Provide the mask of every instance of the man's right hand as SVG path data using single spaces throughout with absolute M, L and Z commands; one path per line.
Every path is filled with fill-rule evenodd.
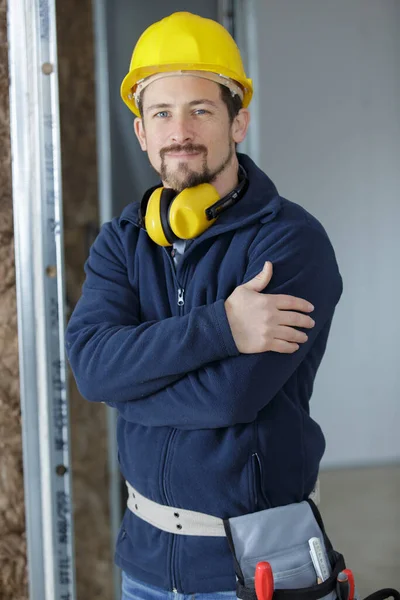
M 262 271 L 250 281 L 235 288 L 235 289 L 225 302 L 225 307 L 234 340 L 239 351 L 244 354 L 259 353 L 270 351 L 290 354 L 295 352 L 300 348 L 299 344 L 304 343 L 308 340 L 308 336 L 295 328 L 313 328 L 315 324 L 312 318 L 300 313 L 308 313 L 314 310 L 313 305 L 303 299 L 288 295 L 261 294 L 272 278 L 272 263 L 266 262 Z

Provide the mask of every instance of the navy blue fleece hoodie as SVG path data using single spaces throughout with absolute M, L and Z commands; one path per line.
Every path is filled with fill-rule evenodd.
M 273 182 L 245 155 L 237 155 L 247 172 L 250 185 L 241 201 L 222 214 L 211 228 L 188 244 L 177 269 L 168 250 L 155 245 L 138 222 L 138 203 L 128 204 L 121 216 L 104 225 L 93 245 L 85 267 L 86 277 L 81 296 L 67 327 L 66 349 L 79 389 L 86 399 L 115 407 L 118 412 L 118 444 L 120 467 L 124 477 L 142 494 L 156 502 L 227 518 L 305 499 L 314 487 L 325 443 L 320 427 L 308 414 L 314 379 L 325 350 L 334 310 L 343 289 L 332 245 L 322 225 L 301 207 L 279 196 Z M 127 509 L 117 539 L 115 561 L 133 577 L 156 586 L 185 593 L 235 590 L 233 562 L 225 539 L 168 534 L 139 519 Z M 309 340 L 294 354 L 265 353 L 245 355 L 236 350 L 223 303 L 235 288 L 260 273 L 266 260 L 273 262 L 273 278 L 264 293 L 297 295 L 313 303 L 315 327 L 308 332 Z

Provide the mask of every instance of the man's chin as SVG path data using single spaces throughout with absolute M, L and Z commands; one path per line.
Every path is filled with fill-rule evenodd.
M 168 185 L 167 186 L 173 189 L 177 192 L 179 193 L 183 191 L 183 190 L 198 184 L 194 183 L 196 184 L 191 183 L 191 181 L 186 179 L 182 180 L 174 179 L 169 179 L 164 182 Z
M 177 171 L 168 175 L 164 180 L 166 184 L 170 187 L 174 189 L 179 192 L 186 188 L 193 187 L 202 183 L 204 183 L 207 178 L 201 170 L 197 171 L 192 169 L 189 172 L 186 168 L 185 173 Z

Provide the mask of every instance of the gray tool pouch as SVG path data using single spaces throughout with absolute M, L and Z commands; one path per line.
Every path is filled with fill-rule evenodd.
M 225 520 L 224 525 L 228 541 L 233 557 L 237 581 L 237 597 L 241 600 L 258 600 L 254 587 L 255 568 L 258 562 L 268 562 L 272 569 L 274 580 L 273 600 L 337 600 L 337 575 L 346 568 L 343 556 L 334 550 L 325 530 L 320 514 L 312 499 L 300 503 L 266 510 Z M 328 578 L 319 585 L 316 581 L 316 573 L 310 556 L 308 542 L 311 537 L 319 537 L 330 573 Z M 364 600 L 385 600 L 390 597 L 396 600 L 400 600 L 400 592 L 392 588 L 384 588 L 373 593 Z
M 311 600 L 315 599 L 336 600 L 336 580 L 338 573 L 346 568 L 343 556 L 335 551 L 326 535 L 319 511 L 311 499 L 303 502 L 275 508 L 225 520 L 224 525 L 231 551 L 233 555 L 237 580 L 237 597 L 243 600 L 256 600 L 254 585 L 255 569 L 258 562 L 265 561 L 270 563 L 274 579 L 274 600 L 297 599 Z M 308 540 L 317 536 L 321 542 L 329 569 L 329 576 L 323 583 L 317 584 L 317 575 L 312 562 Z

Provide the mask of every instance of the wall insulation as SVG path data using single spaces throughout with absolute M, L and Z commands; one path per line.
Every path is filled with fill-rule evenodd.
M 13 226 L 10 136 L 8 60 L 7 31 L 7 0 L 0 0 L 0 600 L 25 600 L 27 596 L 26 549 L 23 485 L 22 449 L 20 416 L 18 348 Z
M 56 3 L 59 68 L 59 89 L 60 105 L 65 248 L 67 296 L 69 309 L 73 308 L 80 296 L 84 275 L 83 266 L 98 226 L 97 169 L 96 160 L 96 131 L 94 63 L 94 44 L 91 0 L 70 0 Z M 104 600 L 112 599 L 112 558 L 110 534 L 109 497 L 107 450 L 106 410 L 103 404 L 90 403 L 82 399 L 77 390 L 74 380 L 70 375 L 69 385 L 71 413 L 73 483 L 77 585 L 77 599 Z
M 28 600 L 28 592 L 23 485 L 23 473 L 19 387 L 17 319 L 13 239 L 11 161 L 10 152 L 7 28 L 7 1 L 0 0 L 0 600 Z M 61 126 L 62 162 L 67 302 L 70 311 L 80 296 L 84 276 L 83 265 L 98 225 L 95 113 L 94 57 L 91 4 L 90 0 L 70 0 L 57 3 L 57 16 Z M 106 414 L 104 405 L 89 403 L 79 395 L 72 377 L 70 377 L 70 389 L 75 537 L 78 599 L 109 600 L 112 596 L 112 559 L 109 518 Z

